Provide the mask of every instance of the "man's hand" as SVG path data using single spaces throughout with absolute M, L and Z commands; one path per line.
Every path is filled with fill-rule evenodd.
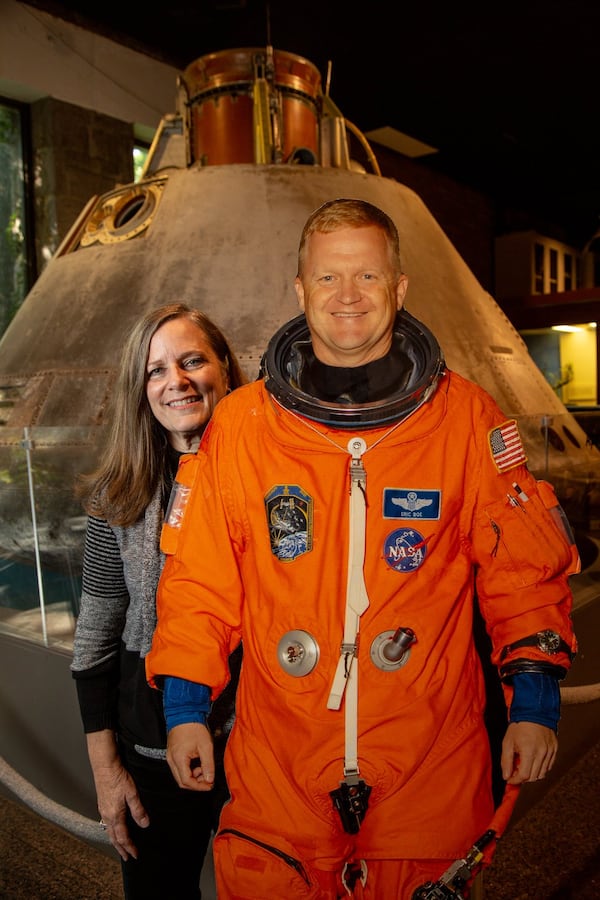
M 167 759 L 173 775 L 179 787 L 199 791 L 207 791 L 213 789 L 215 770 L 212 738 L 207 726 L 197 723 L 187 723 L 176 726 L 169 731 L 167 746 Z
M 508 784 L 520 784 L 543 779 L 553 766 L 558 748 L 558 743 L 555 731 L 545 726 L 528 722 L 509 723 L 502 745 L 501 765 L 503 777 Z

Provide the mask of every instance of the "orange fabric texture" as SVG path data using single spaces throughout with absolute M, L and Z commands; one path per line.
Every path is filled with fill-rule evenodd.
M 158 595 L 158 625 L 146 668 L 150 681 L 167 674 L 210 685 L 216 697 L 228 681 L 227 656 L 242 639 L 244 658 L 237 698 L 236 719 L 225 756 L 231 797 L 220 824 L 276 847 L 289 846 L 291 855 L 324 870 L 337 870 L 344 859 L 453 859 L 461 856 L 489 825 L 493 810 L 488 739 L 483 720 L 485 689 L 472 631 L 475 586 L 497 661 L 505 644 L 543 629 L 553 629 L 574 648 L 568 575 L 576 570 L 579 561 L 548 510 L 554 496 L 541 498 L 533 475 L 522 465 L 499 472 L 490 450 L 489 433 L 507 420 L 487 393 L 454 373 L 446 374 L 432 399 L 399 426 L 343 431 L 303 420 L 276 404 L 259 381 L 235 391 L 217 406 L 198 456 L 185 461 L 182 479 L 192 487 L 174 549 L 164 568 Z M 344 709 L 328 710 L 327 701 L 340 652 L 345 616 L 349 522 L 349 439 L 358 434 L 366 441 L 366 550 L 364 574 L 370 605 L 361 617 L 358 657 L 358 753 L 360 776 L 372 788 L 368 810 L 358 835 L 345 833 L 329 796 L 343 778 L 345 736 Z M 413 629 L 417 637 L 405 666 L 389 670 L 376 666 L 372 655 L 379 636 L 400 627 Z M 308 632 L 318 649 L 313 669 L 298 678 L 282 662 L 282 637 L 296 631 Z M 503 659 L 536 658 L 569 668 L 568 653 L 545 658 L 535 647 L 523 647 Z M 516 481 L 527 500 L 517 505 L 509 499 Z
M 215 871 L 219 886 L 219 898 L 225 900 L 263 900 L 267 898 L 289 898 L 295 900 L 329 900 L 349 897 L 347 887 L 353 887 L 351 896 L 356 900 L 410 900 L 415 889 L 430 881 L 436 881 L 454 860 L 424 860 L 420 861 L 392 860 L 352 860 L 349 867 L 359 869 L 360 877 L 353 877 L 341 868 L 337 872 L 318 870 L 304 865 L 301 874 L 284 861 L 258 848 L 245 846 L 243 841 L 225 834 L 214 840 Z

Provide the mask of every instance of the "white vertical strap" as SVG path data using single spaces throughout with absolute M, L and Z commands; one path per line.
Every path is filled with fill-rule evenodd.
M 369 607 L 369 600 L 364 579 L 365 541 L 366 531 L 366 473 L 360 455 L 352 458 L 350 464 L 350 485 L 349 560 L 347 586 L 347 604 L 355 613 L 358 618 Z M 360 439 L 361 448 L 354 448 L 362 453 L 366 447 L 361 438 L 350 442 L 355 445 Z
M 345 690 L 351 686 L 346 699 L 346 745 L 348 751 L 349 735 L 354 748 L 352 755 L 356 758 L 357 714 L 357 683 L 356 660 L 360 616 L 368 607 L 369 601 L 364 580 L 364 566 L 366 523 L 366 474 L 361 458 L 366 448 L 366 442 L 361 438 L 355 437 L 348 442 L 348 449 L 351 455 L 350 467 L 349 534 L 348 575 L 347 580 L 346 609 L 343 642 L 327 705 L 329 709 L 339 709 Z
M 356 657 L 358 650 L 358 635 L 360 623 L 360 615 L 369 607 L 369 600 L 364 579 L 364 568 L 366 529 L 366 474 L 361 457 L 367 445 L 356 444 L 358 439 L 350 442 L 349 447 L 353 455 L 350 465 L 351 487 L 349 537 L 349 560 L 347 590 L 347 607 L 351 608 L 356 617 L 355 642 L 356 647 L 348 675 L 345 708 L 345 752 L 344 775 L 358 773 L 358 669 Z
M 347 682 L 345 705 L 345 750 L 344 775 L 353 774 L 358 774 L 359 770 L 358 763 L 358 668 L 356 664 L 351 666 Z

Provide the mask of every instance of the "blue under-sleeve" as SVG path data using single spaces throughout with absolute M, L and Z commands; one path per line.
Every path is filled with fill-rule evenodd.
M 163 706 L 167 728 L 167 732 L 177 725 L 193 722 L 206 724 L 207 716 L 211 709 L 211 690 L 208 686 L 172 676 L 166 676 L 164 680 L 163 697 Z
M 545 673 L 529 672 L 523 672 L 512 675 L 512 684 L 514 692 L 509 715 L 509 722 L 520 722 L 525 721 L 544 725 L 556 731 L 560 716 L 560 691 L 557 678 Z

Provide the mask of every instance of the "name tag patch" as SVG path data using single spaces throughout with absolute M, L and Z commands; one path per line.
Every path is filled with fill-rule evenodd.
M 399 488 L 385 488 L 383 494 L 383 518 L 438 520 L 440 516 L 441 504 L 441 491 Z

